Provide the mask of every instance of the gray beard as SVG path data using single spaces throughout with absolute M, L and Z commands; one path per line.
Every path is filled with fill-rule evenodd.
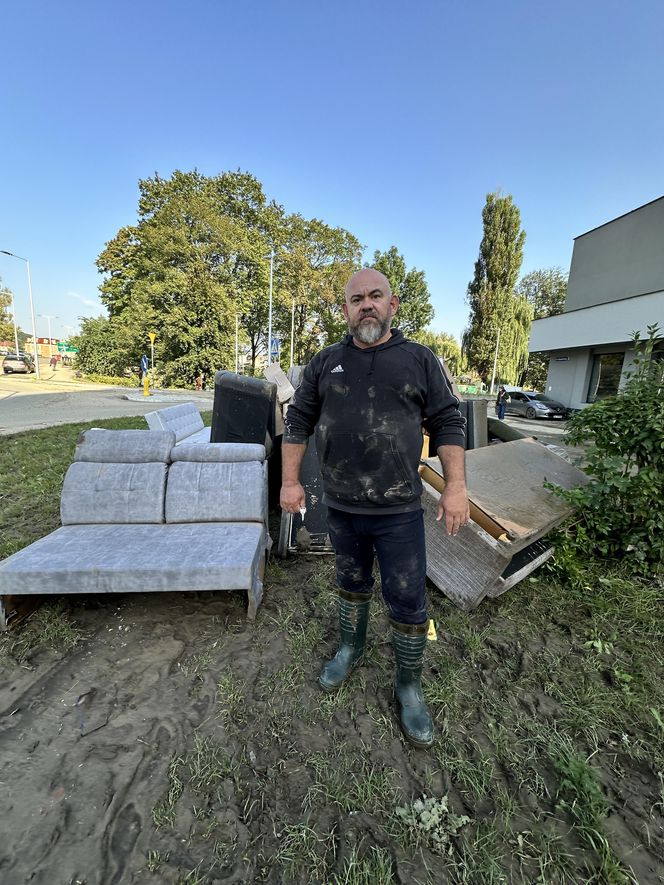
M 387 334 L 390 329 L 391 323 L 391 318 L 386 318 L 382 323 L 374 318 L 374 322 L 370 323 L 363 323 L 361 319 L 354 325 L 349 324 L 349 328 L 351 335 L 362 343 L 368 345 L 372 345 L 381 338 Z

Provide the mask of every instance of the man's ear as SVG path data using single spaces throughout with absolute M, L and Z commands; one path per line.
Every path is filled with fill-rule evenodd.
M 392 316 L 395 315 L 399 307 L 399 299 L 396 295 L 392 294 L 391 297 L 390 302 L 392 309 Z
M 342 310 L 345 318 L 348 320 L 348 310 L 347 303 L 344 301 L 342 305 Z

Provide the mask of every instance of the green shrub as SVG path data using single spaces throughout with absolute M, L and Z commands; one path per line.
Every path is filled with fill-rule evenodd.
M 664 363 L 653 359 L 653 351 L 661 341 L 658 326 L 648 326 L 648 339 L 642 342 L 638 333 L 632 335 L 636 354 L 633 366 L 622 389 L 615 395 L 595 403 L 573 416 L 568 425 L 568 441 L 572 444 L 591 443 L 587 453 L 587 470 L 595 480 L 583 488 L 556 491 L 576 508 L 575 519 L 566 530 L 563 545 L 567 552 L 621 559 L 637 574 L 661 568 L 664 563 L 664 382 Z
M 134 388 L 139 386 L 139 380 L 137 376 L 133 375 L 128 377 L 112 376 L 92 373 L 90 374 L 84 374 L 81 380 L 96 383 L 106 384 L 115 386 L 130 387 Z

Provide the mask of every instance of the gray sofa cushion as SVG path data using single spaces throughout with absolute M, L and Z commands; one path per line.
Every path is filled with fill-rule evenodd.
M 209 443 L 205 445 L 197 444 L 191 445 L 187 439 L 181 443 L 171 452 L 172 461 L 215 462 L 229 462 L 264 461 L 266 454 L 264 445 L 248 443 Z
M 200 431 L 204 428 L 204 423 L 198 410 L 194 403 L 188 402 L 174 405 L 150 413 L 146 413 L 145 418 L 151 430 L 169 430 L 175 433 L 177 442 Z
M 133 464 L 153 462 L 169 463 L 171 450 L 175 444 L 175 434 L 171 431 L 152 432 L 148 430 L 110 430 L 94 428 L 80 434 L 75 450 L 74 461 L 79 462 L 129 463 Z
M 262 525 L 255 523 L 206 524 L 200 525 L 95 525 L 65 526 L 16 553 L 0 565 L 0 593 L 28 594 L 57 593 L 151 592 L 160 591 L 207 591 L 251 588 L 256 579 L 259 562 L 265 551 L 265 533 Z
M 262 522 L 268 517 L 265 511 L 265 478 L 264 463 L 256 461 L 236 463 L 221 463 L 176 461 L 170 468 L 166 493 L 165 516 L 167 523 L 222 521 L 220 522 L 240 522 L 250 520 Z
M 101 524 L 138 523 L 163 523 L 167 465 L 163 463 L 92 463 L 85 461 L 76 461 L 70 466 L 65 477 L 61 499 L 61 521 L 63 525 L 97 523 Z M 158 435 L 148 431 L 144 431 L 151 436 Z
M 176 449 L 182 445 L 193 445 L 210 444 L 211 428 L 203 426 L 203 428 L 196 432 L 183 438 L 183 439 L 176 443 Z

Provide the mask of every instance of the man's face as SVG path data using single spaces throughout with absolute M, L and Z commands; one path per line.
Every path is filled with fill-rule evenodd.
M 343 311 L 352 337 L 366 346 L 370 346 L 389 337 L 391 321 L 398 307 L 398 300 L 390 291 L 389 283 L 383 275 L 373 269 L 365 269 L 353 275 L 346 288 L 346 298 L 343 307 Z

